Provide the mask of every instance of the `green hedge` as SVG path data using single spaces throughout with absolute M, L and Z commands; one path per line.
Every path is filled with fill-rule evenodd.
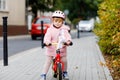
M 120 55 L 120 0 L 104 0 L 99 6 L 98 14 L 101 21 L 100 23 L 97 23 L 94 31 L 99 38 L 99 42 L 98 42 L 100 46 L 102 51 L 103 51 L 103 53 L 111 54 L 115 54 Z

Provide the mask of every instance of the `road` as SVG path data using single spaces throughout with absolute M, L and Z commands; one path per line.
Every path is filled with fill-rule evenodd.
M 28 37 L 24 37 L 15 39 L 8 39 L 8 56 L 11 56 L 15 54 L 29 49 L 41 46 L 41 41 L 39 40 L 31 40 L 30 36 L 26 36 Z M 0 59 L 2 59 L 3 55 L 3 41 L 0 41 Z
M 41 45 L 41 40 L 37 39 L 39 40 L 31 40 L 31 37 L 29 36 L 25 37 L 12 39 L 8 39 L 8 56 L 11 56 L 16 54 L 17 53 L 30 49 L 37 47 L 40 47 Z M 3 59 L 3 52 L 4 54 L 3 49 L 3 42 L 4 41 L 0 40 L 0 59 Z M 83 37 L 95 35 L 91 32 L 80 32 L 80 37 Z M 75 36 L 77 36 L 77 32 L 75 31 L 71 33 L 73 39 L 78 37 Z

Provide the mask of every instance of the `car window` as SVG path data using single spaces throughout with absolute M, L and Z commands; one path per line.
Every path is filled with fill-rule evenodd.
M 80 21 L 81 24 L 87 24 L 91 22 L 88 21 Z
M 34 23 L 37 24 L 41 23 L 42 20 L 44 22 L 42 23 L 49 24 L 51 23 L 51 20 L 48 18 L 40 18 Z

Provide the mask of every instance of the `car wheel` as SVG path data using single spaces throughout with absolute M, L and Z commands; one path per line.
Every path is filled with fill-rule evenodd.
M 36 36 L 35 35 L 31 35 L 32 40 L 36 40 Z
M 92 30 L 89 30 L 89 32 L 92 32 Z

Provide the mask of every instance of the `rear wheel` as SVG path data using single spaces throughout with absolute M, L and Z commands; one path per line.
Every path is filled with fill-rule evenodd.
M 58 63 L 57 68 L 57 80 L 62 80 L 62 67 L 60 63 Z

